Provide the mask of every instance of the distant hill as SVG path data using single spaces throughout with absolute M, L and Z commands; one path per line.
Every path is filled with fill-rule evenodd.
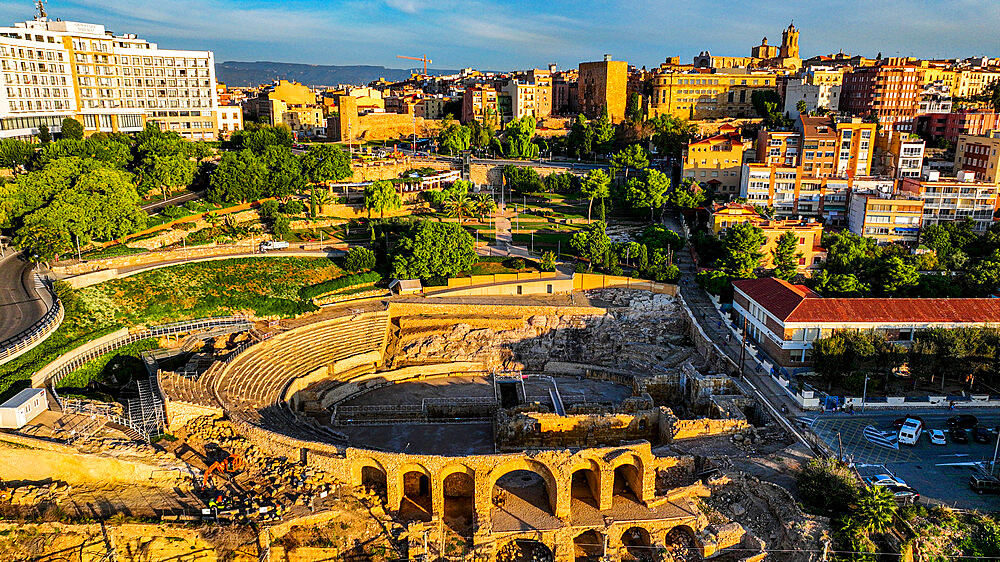
M 350 84 L 359 85 L 383 78 L 392 81 L 404 80 L 410 77 L 410 69 L 392 69 L 380 66 L 360 65 L 348 66 L 316 65 L 261 61 L 253 62 L 227 61 L 216 64 L 217 80 L 230 86 L 254 86 L 267 83 L 277 79 L 284 79 L 301 83 L 310 86 L 335 86 L 339 84 Z M 432 75 L 455 74 L 458 70 L 428 69 L 428 73 Z

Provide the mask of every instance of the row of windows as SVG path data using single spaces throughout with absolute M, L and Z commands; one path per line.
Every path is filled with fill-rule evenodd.
M 7 97 L 33 97 L 37 98 L 46 97 L 69 97 L 68 89 L 63 89 L 43 87 L 41 88 L 36 87 L 34 88 L 6 87 Z
M 6 84 L 42 85 L 66 85 L 67 81 L 66 76 L 40 76 L 16 74 L 5 74 L 4 79 Z
M 0 46 L 0 56 L 7 57 L 16 57 L 18 58 L 57 61 L 64 61 L 64 56 L 63 52 L 46 50 L 47 51 Z
M 8 102 L 10 111 L 28 111 L 51 110 L 65 110 L 72 109 L 71 103 L 67 100 L 26 100 L 19 100 L 17 101 L 11 100 Z
M 66 73 L 66 65 L 54 63 L 39 63 L 20 61 L 9 61 L 4 59 L 0 61 L 0 67 L 4 70 L 27 72 L 48 72 L 52 73 L 59 72 Z
M 0 130 L 36 129 L 44 125 L 51 128 L 56 127 L 60 127 L 63 119 L 70 115 L 62 115 L 58 116 L 34 117 L 17 117 L 0 119 Z

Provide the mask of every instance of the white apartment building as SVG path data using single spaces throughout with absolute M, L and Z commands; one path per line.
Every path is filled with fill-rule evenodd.
M 512 119 L 519 119 L 525 116 L 538 117 L 539 113 L 536 103 L 536 86 L 532 83 L 527 83 L 512 79 L 505 84 L 500 90 L 510 95 L 512 107 Z
M 129 132 L 141 130 L 147 120 L 159 122 L 164 129 L 176 131 L 186 138 L 211 140 L 216 137 L 218 103 L 213 53 L 209 51 L 168 50 L 129 34 L 117 36 L 98 24 L 48 20 L 43 14 L 35 19 L 0 28 L 0 70 L 4 79 L 0 91 L 0 138 L 36 136 L 41 125 L 47 125 L 52 132 L 58 132 L 63 118 L 72 117 L 83 123 L 86 135 L 96 132 Z
M 222 105 L 217 108 L 218 125 L 217 128 L 222 136 L 229 136 L 233 131 L 243 130 L 243 125 L 242 106 L 238 105 Z
M 827 82 L 815 84 L 808 83 L 805 78 L 796 78 L 788 81 L 786 85 L 784 112 L 793 116 L 798 114 L 797 103 L 803 101 L 806 105 L 806 112 L 811 112 L 821 108 L 837 111 L 839 107 L 841 85 Z

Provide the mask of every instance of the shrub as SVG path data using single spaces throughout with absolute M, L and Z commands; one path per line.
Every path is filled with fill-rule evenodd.
M 373 251 L 364 247 L 354 247 L 347 254 L 344 261 L 344 267 L 347 271 L 356 272 L 373 269 L 375 267 L 376 257 Z
M 847 513 L 850 505 L 854 504 L 858 497 L 858 489 L 848 468 L 832 459 L 821 459 L 817 458 L 810 461 L 800 472 L 797 479 L 797 483 L 799 494 L 805 506 L 824 514 L 829 513 L 838 514 Z
M 291 200 L 284 204 L 283 209 L 283 213 L 290 215 L 299 215 L 305 213 L 305 205 L 299 200 Z
M 269 222 L 273 221 L 279 213 L 279 206 L 277 201 L 271 200 L 263 201 L 258 208 L 258 212 L 262 220 Z
M 513 269 L 519 270 L 525 268 L 525 261 L 520 258 L 509 258 L 503 261 L 503 265 L 508 268 Z
M 188 214 L 182 207 L 175 206 L 171 206 L 165 208 L 160 211 L 162 215 L 168 218 L 175 219 Z
M 290 232 L 290 221 L 288 217 L 283 215 L 278 215 L 273 221 L 271 229 L 274 234 L 278 236 L 284 236 Z
M 548 272 L 555 271 L 555 254 L 550 251 L 545 251 L 542 255 L 539 267 L 540 271 Z
M 588 265 L 582 262 L 577 262 L 574 266 L 574 272 L 577 273 L 586 273 L 588 270 Z
M 337 278 L 313 285 L 302 287 L 298 292 L 300 297 L 304 299 L 309 299 L 351 286 L 377 282 L 383 278 L 378 272 L 367 272 Z

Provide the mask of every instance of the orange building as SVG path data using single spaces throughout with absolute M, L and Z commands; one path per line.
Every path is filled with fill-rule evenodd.
M 826 250 L 821 246 L 823 230 L 823 225 L 812 220 L 771 220 L 761 217 L 751 204 L 714 205 L 710 212 L 710 225 L 714 233 L 721 236 L 727 228 L 743 223 L 750 222 L 761 229 L 767 240 L 761 251 L 765 254 L 761 262 L 761 266 L 767 268 L 773 267 L 772 257 L 779 238 L 789 231 L 793 232 L 798 236 L 797 251 L 802 254 L 798 261 L 798 269 L 805 271 L 821 268 L 827 254 Z
M 726 124 L 719 127 L 719 134 L 697 141 L 690 142 L 684 159 L 683 172 L 684 178 L 692 178 L 704 187 L 711 187 L 716 193 L 728 196 L 734 196 L 738 194 L 740 186 L 740 176 L 745 152 L 752 148 L 752 142 L 742 140 L 738 127 Z

